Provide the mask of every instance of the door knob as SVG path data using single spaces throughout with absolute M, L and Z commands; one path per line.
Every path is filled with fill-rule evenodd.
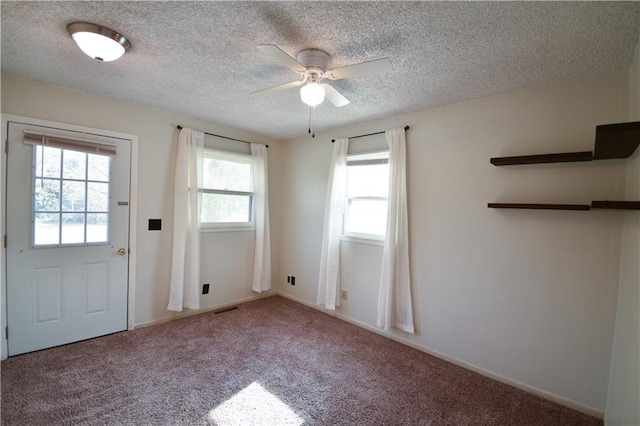
M 123 248 L 119 248 L 117 251 L 117 254 L 120 256 L 122 256 L 126 254 L 127 253 L 127 249 Z

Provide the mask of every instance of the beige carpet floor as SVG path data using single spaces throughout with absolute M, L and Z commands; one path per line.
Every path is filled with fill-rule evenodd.
M 424 425 L 602 425 L 601 421 L 495 381 L 283 298 L 276 296 L 241 305 L 230 312 L 203 314 L 167 323 L 10 358 L 1 364 L 2 425 Z

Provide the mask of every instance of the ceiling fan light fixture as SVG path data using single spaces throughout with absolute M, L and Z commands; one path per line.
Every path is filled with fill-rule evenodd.
M 303 86 L 300 90 L 300 94 L 302 101 L 310 107 L 314 107 L 320 104 L 324 101 L 325 95 L 325 89 L 318 83 L 314 82 L 310 82 Z
M 113 61 L 121 57 L 131 46 L 129 40 L 123 35 L 111 29 L 95 24 L 83 22 L 73 22 L 66 27 L 68 32 L 82 51 L 90 57 L 99 62 L 106 62 Z

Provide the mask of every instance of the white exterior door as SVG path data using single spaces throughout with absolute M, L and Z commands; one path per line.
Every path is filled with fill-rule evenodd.
M 6 191 L 6 243 L 8 352 L 10 356 L 121 331 L 127 329 L 129 198 L 131 141 L 52 128 L 9 122 Z

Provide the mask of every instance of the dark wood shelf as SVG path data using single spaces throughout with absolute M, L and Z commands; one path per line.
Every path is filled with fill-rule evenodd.
M 640 210 L 640 201 L 592 201 L 591 206 L 592 209 L 606 209 L 629 210 Z
M 527 209 L 550 210 L 560 210 L 583 211 L 587 211 L 591 209 L 591 206 L 588 204 L 557 204 L 523 203 L 488 203 L 488 208 L 509 209 Z
M 501 157 L 495 157 L 490 160 L 493 165 L 498 166 L 553 163 L 574 162 L 580 162 L 596 160 L 615 159 L 627 158 L 632 155 L 640 144 L 640 122 L 630 122 L 596 126 L 595 148 L 593 152 L 589 151 L 567 153 Z
M 591 204 L 558 204 L 536 203 L 488 203 L 488 208 L 507 209 L 523 209 L 546 210 L 559 210 L 582 211 L 588 211 L 594 209 L 632 210 L 640 210 L 640 201 L 592 201 Z
M 640 144 L 640 122 L 629 122 L 596 126 L 596 135 L 594 151 L 564 153 L 491 158 L 491 163 L 496 166 L 573 162 L 579 162 L 608 159 L 627 158 L 633 154 Z M 533 203 L 488 203 L 488 208 L 509 209 L 563 210 L 582 211 L 588 211 L 594 209 L 640 210 L 640 201 L 603 201 L 597 200 L 587 204 L 555 204 Z
M 531 155 L 524 156 L 502 157 L 491 158 L 490 161 L 494 166 L 520 165 L 533 164 L 556 163 L 593 161 L 593 154 L 590 150 L 583 152 L 577 152 L 553 154 Z
M 640 143 L 640 122 L 631 122 L 625 123 L 603 125 L 596 126 L 596 136 L 593 160 L 627 158 L 633 154 Z

